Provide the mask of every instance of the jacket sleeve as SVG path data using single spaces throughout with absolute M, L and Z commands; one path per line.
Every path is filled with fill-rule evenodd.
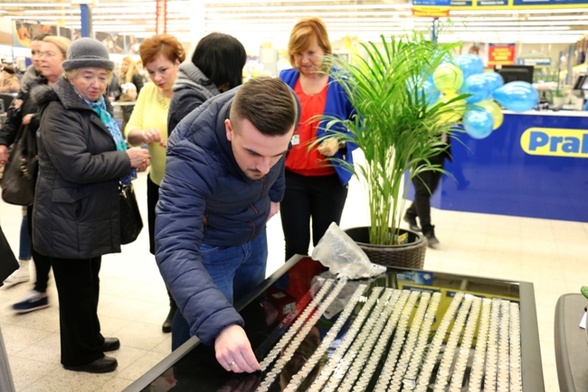
M 195 150 L 195 146 L 185 143 L 177 145 L 168 144 L 168 152 L 166 172 L 160 187 L 159 199 L 156 210 L 155 236 L 156 248 L 156 260 L 162 276 L 180 309 L 190 326 L 191 334 L 197 336 L 205 345 L 212 345 L 219 334 L 225 327 L 235 324 L 244 325 L 243 319 L 213 282 L 202 261 L 202 256 L 199 249 L 202 243 L 207 198 L 212 195 L 215 185 L 215 174 L 207 161 L 205 153 Z
M 9 146 L 13 144 L 17 135 L 19 129 L 22 123 L 22 117 L 23 119 L 22 110 L 22 106 L 18 109 L 15 108 L 14 103 L 7 109 L 7 116 L 4 124 L 0 129 L 0 145 Z
M 83 128 L 84 126 L 91 127 L 95 125 L 88 123 L 92 117 L 81 116 L 80 112 L 72 110 L 66 110 L 57 102 L 51 102 L 43 112 L 41 119 L 41 126 L 38 133 L 49 156 L 59 173 L 66 180 L 73 183 L 84 184 L 108 181 L 127 174 L 131 169 L 129 156 L 123 151 L 116 151 L 114 141 L 112 141 L 113 150 L 96 154 L 91 153 L 88 148 L 87 134 L 102 131 L 97 129 L 91 129 L 86 133 Z M 107 130 L 103 130 L 105 138 L 111 138 Z M 93 121 L 100 122 L 97 116 L 92 113 Z
M 201 106 L 205 99 L 200 95 L 192 90 L 184 89 L 175 93 L 170 106 L 168 121 L 168 137 L 174 129 L 181 121 L 183 119 L 194 110 Z

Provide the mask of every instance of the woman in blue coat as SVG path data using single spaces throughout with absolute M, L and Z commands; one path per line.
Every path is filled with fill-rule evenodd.
M 300 101 L 302 110 L 300 121 L 292 139 L 292 146 L 286 158 L 286 189 L 280 211 L 286 246 L 286 260 L 296 254 L 307 255 L 311 236 L 310 224 L 312 220 L 312 240 L 315 247 L 333 221 L 339 225 L 348 190 L 348 183 L 351 177 L 350 171 L 339 165 L 335 166 L 329 163 L 328 157 L 343 159 L 349 164 L 353 164 L 352 150 L 356 147 L 348 143 L 342 143 L 335 137 L 324 140 L 320 145 L 308 149 L 309 145 L 325 134 L 326 117 L 350 118 L 354 114 L 354 109 L 341 86 L 333 80 L 323 62 L 323 56 L 333 54 L 325 25 L 318 17 L 303 18 L 296 24 L 291 32 L 288 49 L 291 64 L 294 68 L 285 70 L 280 73 L 280 78 L 293 89 Z M 348 132 L 341 127 L 335 131 Z

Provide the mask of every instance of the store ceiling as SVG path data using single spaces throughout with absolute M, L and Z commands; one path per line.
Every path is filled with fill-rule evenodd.
M 276 47 L 284 47 L 291 28 L 300 17 L 307 16 L 319 16 L 326 22 L 332 41 L 351 36 L 363 41 L 377 39 L 380 34 L 391 35 L 413 30 L 431 32 L 432 18 L 412 17 L 410 3 L 387 0 L 344 0 L 322 1 L 300 0 L 271 1 L 251 0 L 247 1 L 229 0 L 167 0 L 168 25 L 167 32 L 175 35 L 183 42 L 189 43 L 212 31 L 220 31 L 236 36 L 249 48 L 257 48 L 264 43 L 271 43 Z M 451 11 L 450 18 L 440 18 L 443 27 L 439 35 L 440 41 L 490 42 L 501 43 L 573 43 L 588 32 L 588 7 L 566 9 L 484 10 Z M 29 0 L 8 1 L 0 0 L 0 16 L 16 19 L 58 25 L 74 29 L 80 29 L 79 3 L 92 1 L 93 31 L 144 37 L 155 33 L 155 1 L 115 0 L 81 0 L 40 2 Z

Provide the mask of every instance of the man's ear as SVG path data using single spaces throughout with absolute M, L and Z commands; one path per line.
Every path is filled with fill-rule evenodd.
M 225 119 L 224 123 L 225 125 L 226 132 L 226 136 L 228 141 L 232 141 L 233 139 L 233 128 L 230 119 Z

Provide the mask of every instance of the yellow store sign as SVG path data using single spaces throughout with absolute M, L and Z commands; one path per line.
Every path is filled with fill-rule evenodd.
M 533 127 L 525 130 L 521 136 L 520 142 L 522 148 L 527 154 L 534 155 L 581 158 L 588 158 L 588 130 L 549 128 L 543 128 Z

